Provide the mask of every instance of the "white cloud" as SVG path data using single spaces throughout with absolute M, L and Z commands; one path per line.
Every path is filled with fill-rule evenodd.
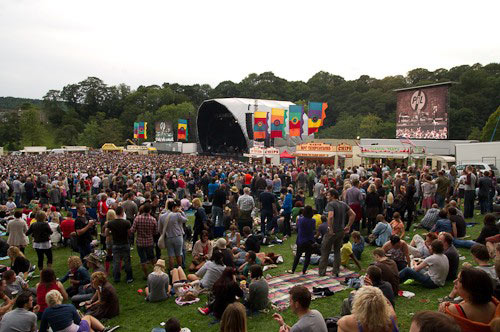
M 500 8 L 500 1 L 490 1 L 474 4 L 463 1 L 362 1 L 348 2 L 326 1 L 197 1 L 109 1 L 17 0 L 0 2 L 0 95 L 8 95 L 40 98 L 50 89 L 60 89 L 65 85 L 83 80 L 88 76 L 98 76 L 108 84 L 126 83 L 132 86 L 177 82 L 183 84 L 208 83 L 214 86 L 224 80 L 239 81 L 252 72 L 270 71 L 289 80 L 306 80 L 321 69 L 353 80 L 363 74 L 381 78 L 388 75 L 404 74 L 413 68 L 422 67 L 432 70 L 466 64 L 498 62 L 500 51 L 496 14 Z

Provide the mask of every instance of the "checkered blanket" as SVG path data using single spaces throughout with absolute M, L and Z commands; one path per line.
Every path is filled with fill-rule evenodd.
M 272 304 L 277 307 L 278 310 L 283 310 L 289 307 L 289 290 L 296 285 L 301 285 L 307 287 L 312 292 L 314 287 L 328 287 L 333 292 L 338 292 L 343 290 L 347 287 L 339 283 L 347 277 L 359 277 L 359 274 L 342 267 L 338 277 L 332 277 L 329 271 L 326 276 L 318 276 L 318 268 L 310 269 L 306 275 L 304 275 L 300 272 L 295 274 L 284 274 L 273 278 L 267 279 L 269 286 L 269 298 Z M 313 295 L 313 299 L 318 298 Z

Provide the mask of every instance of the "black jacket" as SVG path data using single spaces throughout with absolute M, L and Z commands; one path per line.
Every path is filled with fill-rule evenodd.
M 39 243 L 46 242 L 50 240 L 50 235 L 52 234 L 52 230 L 47 222 L 36 222 L 31 224 L 26 234 L 27 235 L 33 235 L 33 241 Z

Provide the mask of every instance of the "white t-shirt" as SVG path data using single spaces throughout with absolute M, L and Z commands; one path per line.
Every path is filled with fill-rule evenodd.
M 441 287 L 445 285 L 445 284 L 449 269 L 449 262 L 447 257 L 443 254 L 433 254 L 423 260 L 428 265 L 428 269 L 426 273 L 436 285 Z
M 94 176 L 92 179 L 92 186 L 95 188 L 99 188 L 101 181 L 101 180 L 98 176 Z
M 459 187 L 457 188 L 461 189 L 465 189 L 465 187 L 466 175 L 461 175 L 459 178 Z

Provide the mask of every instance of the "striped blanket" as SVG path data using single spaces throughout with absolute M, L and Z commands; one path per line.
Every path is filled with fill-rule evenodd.
M 285 274 L 268 279 L 267 280 L 269 287 L 269 298 L 272 304 L 277 307 L 278 310 L 285 310 L 289 305 L 289 290 L 296 285 L 301 285 L 307 287 L 312 294 L 313 287 L 327 287 L 334 293 L 344 290 L 346 287 L 339 282 L 342 281 L 347 277 L 360 277 L 357 273 L 341 267 L 341 272 L 339 273 L 339 277 L 332 277 L 329 271 L 326 276 L 318 276 L 318 268 L 310 269 L 305 276 L 301 273 L 291 274 Z M 313 299 L 318 298 L 313 295 Z

